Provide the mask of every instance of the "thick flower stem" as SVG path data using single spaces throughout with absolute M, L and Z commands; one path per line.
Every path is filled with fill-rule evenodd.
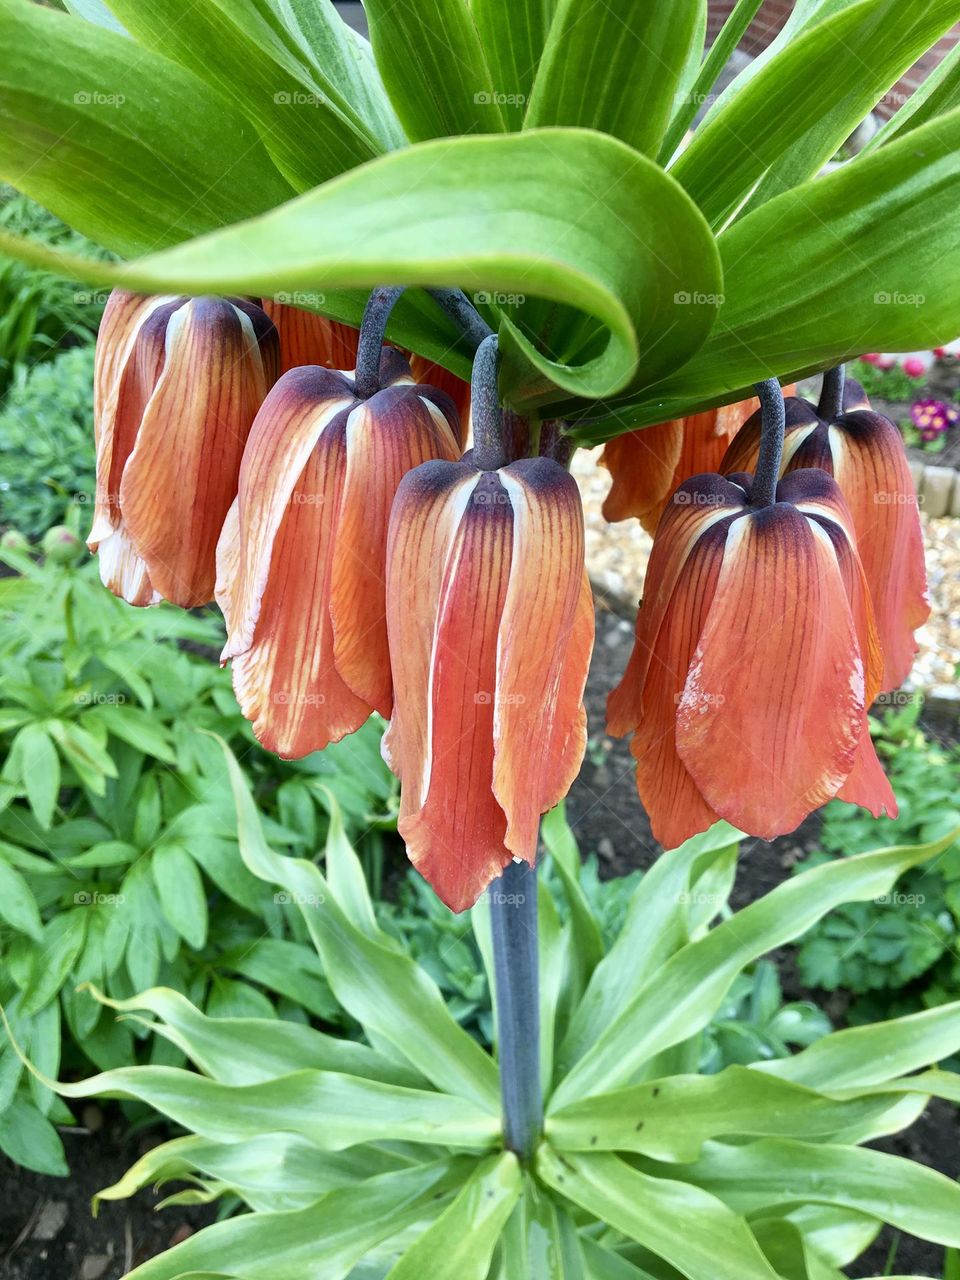
M 820 397 L 817 409 L 818 415 L 827 422 L 834 422 L 842 415 L 846 374 L 845 365 L 842 363 L 836 367 L 824 372 Z
M 499 353 L 497 336 L 491 333 L 481 343 L 477 350 L 473 366 L 471 392 L 474 445 L 474 463 L 480 470 L 496 470 L 508 463 L 505 450 L 503 414 L 500 404 L 498 387 Z
M 537 917 L 537 878 L 535 870 L 523 861 L 509 863 L 501 877 L 490 886 L 491 914 L 499 1055 L 505 1145 L 524 1161 L 531 1160 L 542 1131 L 543 1109 L 540 1075 L 540 1048 Z
M 444 311 L 458 326 L 475 351 L 484 339 L 494 332 L 460 289 L 441 289 L 437 288 L 426 290 Z
M 785 427 L 785 407 L 783 393 L 778 380 L 773 378 L 754 385 L 761 404 L 761 436 L 759 452 L 750 498 L 753 507 L 765 507 L 775 502 L 783 450 Z
M 403 291 L 403 287 L 378 287 L 372 291 L 366 305 L 361 323 L 356 366 L 355 385 L 357 396 L 365 400 L 380 391 L 380 362 L 387 323 L 393 307 Z

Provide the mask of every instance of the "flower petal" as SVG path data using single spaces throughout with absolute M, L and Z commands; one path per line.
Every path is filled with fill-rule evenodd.
M 715 592 L 723 559 L 730 517 L 708 528 L 684 563 L 652 647 L 649 665 L 638 698 L 638 716 L 630 750 L 637 764 L 636 777 L 638 792 L 650 819 L 653 835 L 667 849 L 676 848 L 691 836 L 709 828 L 719 816 L 703 798 L 676 750 L 677 707 Z
M 706 475 L 685 480 L 678 488 L 660 520 L 646 572 L 643 599 L 638 613 L 635 644 L 623 680 L 608 698 L 608 733 L 622 737 L 639 723 L 642 711 L 642 694 L 656 638 L 683 568 L 699 538 L 713 525 L 744 509 L 746 496 L 742 488 L 719 475 Z
M 731 523 L 716 593 L 686 681 L 677 716 L 677 750 L 707 803 L 720 815 L 747 832 L 768 839 L 794 829 L 814 808 L 835 795 L 854 766 L 864 711 L 864 676 L 857 638 L 843 582 L 831 541 L 821 528 L 786 503 L 778 503 Z
M 230 558 L 228 542 L 218 552 L 223 564 L 218 566 L 216 594 L 229 626 L 223 661 L 250 648 L 271 564 L 272 546 L 309 456 L 323 432 L 336 417 L 356 405 L 350 382 L 342 375 L 313 365 L 286 373 L 271 390 L 257 414 L 248 439 L 238 477 L 238 529 L 231 534 L 240 538 L 242 553 Z
M 674 479 L 682 452 L 684 434 L 682 419 L 623 434 L 605 444 L 599 463 L 611 472 L 612 483 L 602 508 L 603 517 L 610 523 L 636 517 L 648 532 L 652 532 L 674 485 Z
M 88 537 L 88 544 L 93 551 L 121 523 L 119 495 L 123 470 L 134 446 L 145 406 L 162 369 L 164 356 L 164 336 L 167 320 L 183 303 L 183 299 L 149 298 L 115 289 L 107 303 L 97 340 L 94 376 L 94 422 L 96 446 L 96 501 L 93 524 Z
M 888 690 L 899 687 L 910 672 L 917 649 L 914 633 L 930 616 L 922 534 L 914 485 L 899 429 L 883 415 L 866 411 L 845 414 L 830 430 L 834 475 L 851 509 L 859 553 L 870 586 L 885 662 L 881 688 Z
M 471 406 L 471 392 L 470 383 L 459 378 L 444 367 L 414 353 L 410 353 L 409 362 L 413 377 L 416 382 L 438 389 L 451 399 L 456 410 L 459 425 L 458 438 L 461 448 L 465 445 L 469 427 Z
M 329 606 L 330 583 L 336 547 L 336 524 L 345 470 L 345 413 L 341 413 L 323 430 L 307 458 L 272 542 L 267 575 L 251 645 L 233 659 L 233 683 L 240 706 L 262 744 L 284 758 L 296 758 L 320 749 L 360 727 L 373 709 L 350 690 L 336 671 Z M 242 526 L 244 500 L 240 500 L 240 521 Z
M 438 458 L 454 461 L 459 457 L 459 447 L 444 415 L 412 385 L 397 384 L 381 391 L 351 411 L 346 424 L 347 465 L 333 568 L 330 606 L 334 631 L 334 650 L 337 669 L 353 691 L 389 719 L 392 705 L 392 686 L 386 622 L 385 588 L 387 531 L 391 508 L 399 483 L 405 474 L 423 462 Z
M 202 298 L 190 300 L 170 317 L 166 327 L 166 356 L 163 371 L 144 411 L 134 448 L 125 466 L 119 493 L 125 526 L 148 567 L 154 585 L 166 599 L 189 608 L 213 599 L 216 545 L 226 514 L 235 495 L 243 449 L 254 417 L 268 389 L 265 369 L 253 327 L 246 315 L 224 300 Z
M 280 374 L 301 366 L 316 365 L 338 370 L 353 370 L 356 363 L 359 330 L 300 307 L 265 297 L 260 305 L 276 326 L 280 343 Z
M 153 588 L 146 564 L 138 555 L 121 521 L 117 527 L 98 543 L 98 561 L 101 580 L 112 593 L 132 605 L 141 607 L 159 603 L 162 598 Z
M 585 717 L 582 699 L 593 641 L 592 602 L 587 629 L 581 607 L 584 576 L 584 538 L 582 505 L 575 480 L 554 461 L 538 457 L 507 466 L 498 473 L 510 499 L 513 515 L 511 571 L 500 629 L 494 716 L 494 793 L 508 820 L 506 843 L 512 853 L 535 865 L 540 816 L 563 798 L 578 772 L 586 744 Z
M 429 689 L 441 590 L 456 531 L 479 474 L 469 463 L 427 462 L 409 472 L 400 483 L 392 509 L 388 531 L 386 570 L 386 611 L 394 693 L 393 714 L 381 747 L 387 764 L 402 781 L 400 817 L 419 811 L 424 799 L 429 755 Z
M 399 829 L 413 863 L 452 911 L 467 909 L 510 860 L 511 854 L 505 844 L 506 818 L 493 793 L 495 695 L 497 680 L 498 636 L 510 578 L 514 516 L 505 490 L 495 473 L 482 473 L 473 486 L 469 501 L 456 530 L 441 588 L 429 687 L 430 719 L 422 805 L 417 812 L 400 818 Z

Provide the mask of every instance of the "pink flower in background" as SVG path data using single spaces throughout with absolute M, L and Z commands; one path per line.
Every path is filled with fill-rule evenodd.
M 960 420 L 960 409 L 945 402 L 934 399 L 924 399 L 914 402 L 911 411 L 911 417 L 925 443 L 935 440 Z

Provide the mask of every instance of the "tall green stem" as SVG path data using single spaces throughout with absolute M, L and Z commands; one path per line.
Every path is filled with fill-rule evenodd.
M 524 1161 L 529 1161 L 536 1150 L 543 1124 L 543 1105 L 540 1078 L 540 1045 L 536 871 L 525 862 L 511 862 L 498 880 L 490 886 L 491 916 L 495 977 L 499 1057 L 505 1145 Z

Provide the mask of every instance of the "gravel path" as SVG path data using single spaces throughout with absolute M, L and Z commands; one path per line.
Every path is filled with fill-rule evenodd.
M 933 611 L 929 622 L 918 634 L 920 648 L 910 682 L 912 686 L 947 696 L 956 696 L 960 661 L 960 519 L 931 518 L 921 515 L 924 531 L 927 567 Z M 615 611 L 623 612 L 624 606 L 639 599 L 652 540 L 634 519 L 610 526 L 601 515 L 601 506 L 610 484 L 609 474 L 597 464 L 601 449 L 578 450 L 571 469 L 580 486 L 585 510 L 587 563 L 595 589 Z

